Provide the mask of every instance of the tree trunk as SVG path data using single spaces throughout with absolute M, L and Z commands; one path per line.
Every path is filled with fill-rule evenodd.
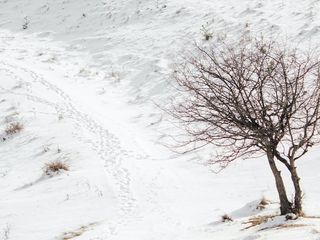
M 286 215 L 284 214 L 293 213 L 292 204 L 293 203 L 289 202 L 286 192 L 286 191 L 281 174 L 281 171 L 278 170 L 274 159 L 274 154 L 270 152 L 267 153 L 267 154 L 269 165 L 271 169 L 275 179 L 276 187 L 278 192 L 280 203 L 280 207 L 281 215 Z
M 294 206 L 293 211 L 296 215 L 301 216 L 303 215 L 302 206 L 302 191 L 300 185 L 300 179 L 297 173 L 296 167 L 294 165 L 291 170 L 290 170 L 292 182 L 293 182 L 295 191 Z

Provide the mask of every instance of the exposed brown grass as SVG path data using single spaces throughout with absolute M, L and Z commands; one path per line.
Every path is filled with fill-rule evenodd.
M 60 172 L 61 170 L 68 171 L 69 171 L 69 166 L 65 163 L 58 160 L 56 161 L 54 161 L 46 164 L 44 170 L 44 171 L 46 175 L 51 175 L 51 174 Z
M 267 215 L 263 216 L 255 216 L 251 218 L 247 221 L 242 224 L 250 224 L 250 225 L 244 228 L 244 229 L 242 230 L 247 229 L 260 225 L 261 225 L 261 224 L 273 219 L 273 218 L 277 216 L 275 215 Z
M 256 216 L 249 218 L 249 220 L 245 222 L 242 223 L 245 224 L 251 224 L 248 226 L 241 230 L 245 230 L 253 227 L 258 226 L 271 220 L 272 220 L 279 215 L 266 215 L 264 216 Z M 282 223 L 276 225 L 263 228 L 262 228 L 257 231 L 262 231 L 272 229 L 283 229 L 298 228 L 310 226 L 306 224 L 290 223 Z M 320 219 L 320 217 L 318 216 L 305 216 L 302 218 L 319 219 Z M 294 220 L 297 218 L 293 219 Z
M 22 124 L 18 122 L 14 123 L 9 124 L 5 130 L 6 135 L 12 135 L 22 131 L 24 127 L 23 124 Z
M 303 227 L 307 227 L 309 225 L 303 224 L 280 224 L 278 225 L 272 226 L 260 229 L 259 231 L 261 231 L 273 229 L 279 230 L 284 229 L 299 228 Z
M 243 229 L 244 230 L 257 226 L 258 226 L 270 220 L 272 220 L 278 215 L 267 215 L 265 216 L 258 216 L 250 218 L 249 220 L 243 223 L 244 224 L 252 224 Z M 259 229 L 259 231 L 262 231 L 272 229 L 276 229 L 278 230 L 281 229 L 296 228 L 305 227 L 309 225 L 303 224 L 283 223 L 281 224 L 280 224 L 263 228 Z
M 282 224 L 275 227 L 278 229 L 291 228 L 296 228 L 309 226 L 305 224 Z

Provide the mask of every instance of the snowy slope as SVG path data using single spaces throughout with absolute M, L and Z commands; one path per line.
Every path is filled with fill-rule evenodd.
M 274 214 L 278 206 L 275 202 L 261 212 L 256 209 L 257 202 L 263 195 L 272 200 L 277 199 L 271 175 L 264 159 L 239 162 L 217 175 L 209 171 L 208 167 L 198 164 L 207 156 L 201 153 L 185 156 L 176 155 L 158 143 L 158 139 L 165 134 L 169 127 L 161 121 L 162 113 L 152 102 L 165 103 L 166 98 L 175 93 L 168 83 L 172 69 L 181 52 L 191 49 L 193 41 L 203 41 L 200 29 L 203 24 L 214 33 L 222 30 L 235 37 L 249 24 L 250 30 L 257 34 L 284 34 L 289 39 L 306 45 L 319 39 L 318 13 L 319 3 L 315 1 L 224 1 L 220 0 L 210 1 L 147 0 L 113 1 L 58 0 L 54 1 L 0 0 L 0 133 L 2 137 L 8 124 L 18 121 L 24 124 L 24 130 L 0 143 L 0 239 L 32 240 L 61 239 L 180 240 L 203 239 L 320 239 L 320 222 L 317 218 L 301 220 L 287 224 L 300 224 L 299 227 L 275 228 L 258 231 L 285 222 L 280 216 L 260 226 L 243 230 L 250 215 Z M 319 190 L 316 183 L 320 181 L 320 175 L 317 170 L 317 150 L 301 165 L 301 173 L 306 194 L 306 210 L 309 215 L 320 215 Z M 43 169 L 46 163 L 59 159 L 70 165 L 70 170 L 51 177 L 45 175 Z M 236 221 L 222 224 L 219 219 L 225 213 L 230 214 Z

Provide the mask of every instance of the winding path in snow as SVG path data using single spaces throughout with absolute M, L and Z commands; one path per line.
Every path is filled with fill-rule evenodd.
M 80 111 L 69 94 L 64 90 L 56 85 L 50 71 L 38 73 L 37 66 L 32 66 L 22 60 L 18 61 L 8 55 L 6 58 L 0 59 L 0 73 L 2 72 L 9 75 L 18 82 L 23 83 L 24 92 L 16 93 L 12 90 L 7 90 L 14 94 L 23 95 L 30 101 L 44 104 L 56 110 L 58 115 L 73 122 L 79 128 L 89 133 L 85 135 L 77 134 L 77 138 L 88 145 L 100 158 L 104 163 L 106 173 L 113 181 L 116 189 L 119 207 L 117 218 L 112 220 L 108 223 L 104 233 L 103 238 L 108 239 L 123 239 L 122 235 L 130 234 L 130 231 L 137 226 L 145 228 L 149 235 L 153 235 L 157 239 L 168 239 L 167 236 L 163 236 L 159 234 L 152 234 L 152 230 L 153 226 L 149 225 L 157 218 L 156 222 L 163 222 L 168 228 L 174 228 L 174 233 L 177 237 L 178 227 L 183 224 L 171 215 L 160 200 L 156 189 L 161 183 L 160 176 L 155 175 L 150 179 L 143 176 L 138 176 L 139 179 L 144 179 L 140 186 L 140 191 L 144 192 L 144 196 L 140 196 L 136 197 L 135 190 L 131 183 L 136 173 L 132 173 L 126 166 L 125 159 L 129 159 L 133 162 L 145 162 L 148 166 L 150 160 L 146 156 L 128 151 L 122 147 L 119 138 L 87 113 Z M 6 45 L 3 47 L 13 53 L 18 54 L 24 50 L 18 46 Z M 34 50 L 29 55 L 36 55 L 37 50 L 35 44 L 30 43 L 29 48 Z M 175 239 L 174 236 L 170 236 L 170 240 Z M 55 94 L 54 101 L 51 97 Z M 144 171 L 149 171 L 147 167 Z M 159 170 L 155 172 L 160 174 Z M 128 227 L 129 231 L 125 231 Z

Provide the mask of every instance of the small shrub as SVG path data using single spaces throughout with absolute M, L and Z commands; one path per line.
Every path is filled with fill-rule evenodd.
M 230 215 L 225 214 L 221 217 L 222 222 L 230 222 L 234 220 L 229 216 Z
M 46 164 L 44 170 L 45 174 L 51 176 L 56 174 L 62 171 L 69 171 L 69 166 L 65 163 L 58 160 L 51 162 Z
M 23 30 L 24 30 L 28 29 L 30 21 L 29 21 L 28 17 L 25 17 L 24 19 L 25 21 L 23 25 L 22 26 Z
M 213 34 L 210 30 L 209 32 L 208 28 L 204 25 L 203 24 L 200 30 L 206 41 L 210 40 L 213 36 Z M 208 23 L 207 24 L 208 26 Z
M 18 133 L 22 131 L 24 127 L 23 124 L 22 124 L 18 122 L 14 123 L 10 123 L 12 124 L 8 125 L 5 131 L 6 135 L 12 135 Z

